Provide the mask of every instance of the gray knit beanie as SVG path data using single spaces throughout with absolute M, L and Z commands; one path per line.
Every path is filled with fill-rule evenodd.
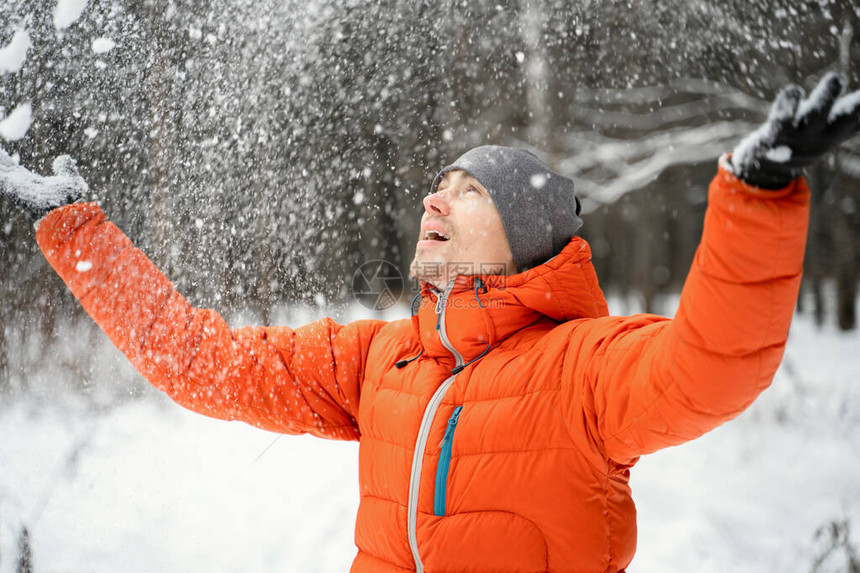
M 432 184 L 431 192 L 435 192 L 443 176 L 452 170 L 463 170 L 479 181 L 489 192 L 500 214 L 517 270 L 521 272 L 545 262 L 560 252 L 583 224 L 579 216 L 580 204 L 574 193 L 574 184 L 571 179 L 553 172 L 533 154 L 524 150 L 500 146 L 481 146 L 468 151 L 438 173 Z

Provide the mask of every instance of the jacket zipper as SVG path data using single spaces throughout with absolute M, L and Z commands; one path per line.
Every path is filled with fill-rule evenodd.
M 463 356 L 454 348 L 447 336 L 445 320 L 445 313 L 447 306 L 447 301 L 454 287 L 454 281 L 452 281 L 443 292 L 437 302 L 436 310 L 438 315 L 437 326 L 442 344 L 451 352 L 455 359 L 455 369 L 463 365 L 464 361 Z
M 457 406 L 449 419 L 445 434 L 441 444 L 441 449 L 440 458 L 437 467 L 434 500 L 434 514 L 437 516 L 445 516 L 446 512 L 446 504 L 447 482 L 452 451 L 453 438 L 460 414 L 463 408 L 462 406 Z
M 407 517 L 408 538 L 417 573 L 423 573 L 424 569 L 417 546 L 417 500 L 420 483 L 420 476 L 423 463 L 423 457 L 432 423 L 446 391 L 454 382 L 457 374 L 453 374 L 444 381 L 434 393 L 425 409 L 416 442 L 411 470 Z M 437 326 L 442 344 L 450 351 L 455 358 L 455 368 L 463 365 L 463 357 L 453 346 L 447 336 L 444 316 L 448 297 L 453 289 L 455 281 L 451 281 L 438 299 L 436 308 L 438 315 Z

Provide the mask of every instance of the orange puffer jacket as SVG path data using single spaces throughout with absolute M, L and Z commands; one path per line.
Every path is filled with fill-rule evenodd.
M 742 412 L 771 381 L 782 356 L 800 280 L 808 214 L 809 191 L 801 179 L 782 191 L 764 192 L 748 187 L 722 168 L 712 183 L 704 233 L 674 320 L 651 315 L 610 318 L 583 240 L 575 237 L 561 254 L 541 266 L 511 277 L 461 277 L 442 294 L 426 288 L 412 320 L 360 321 L 341 326 L 326 318 L 295 330 L 284 327 L 230 329 L 215 311 L 192 308 L 161 273 L 93 204 L 77 204 L 53 211 L 41 223 L 36 236 L 44 254 L 90 314 L 147 379 L 185 407 L 212 417 L 244 421 L 267 430 L 360 441 L 360 499 L 355 536 L 358 552 L 351 571 L 362 572 L 603 572 L 623 570 L 632 559 L 636 541 L 635 509 L 628 484 L 629 470 L 640 455 L 694 438 Z

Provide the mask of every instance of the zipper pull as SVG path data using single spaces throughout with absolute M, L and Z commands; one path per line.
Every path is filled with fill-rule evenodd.
M 436 308 L 437 320 L 436 329 L 437 331 L 441 330 L 441 326 L 442 314 L 444 310 L 444 300 L 447 296 L 443 293 L 437 296 Z
M 457 424 L 458 423 L 458 419 L 463 407 L 461 406 L 456 407 L 448 421 L 446 430 L 442 440 L 440 441 L 439 445 L 440 449 L 445 443 L 453 438 L 453 434 Z
M 463 406 L 457 406 L 454 410 L 448 422 L 449 430 L 458 423 L 459 416 L 462 410 Z

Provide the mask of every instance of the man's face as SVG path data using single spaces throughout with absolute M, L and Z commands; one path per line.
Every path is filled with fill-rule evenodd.
M 435 192 L 424 198 L 423 203 L 425 211 L 422 217 L 415 257 L 410 268 L 410 275 L 433 285 L 441 290 L 458 275 L 493 274 L 509 275 L 516 272 L 503 224 L 490 195 L 476 179 L 460 169 L 446 173 Z

